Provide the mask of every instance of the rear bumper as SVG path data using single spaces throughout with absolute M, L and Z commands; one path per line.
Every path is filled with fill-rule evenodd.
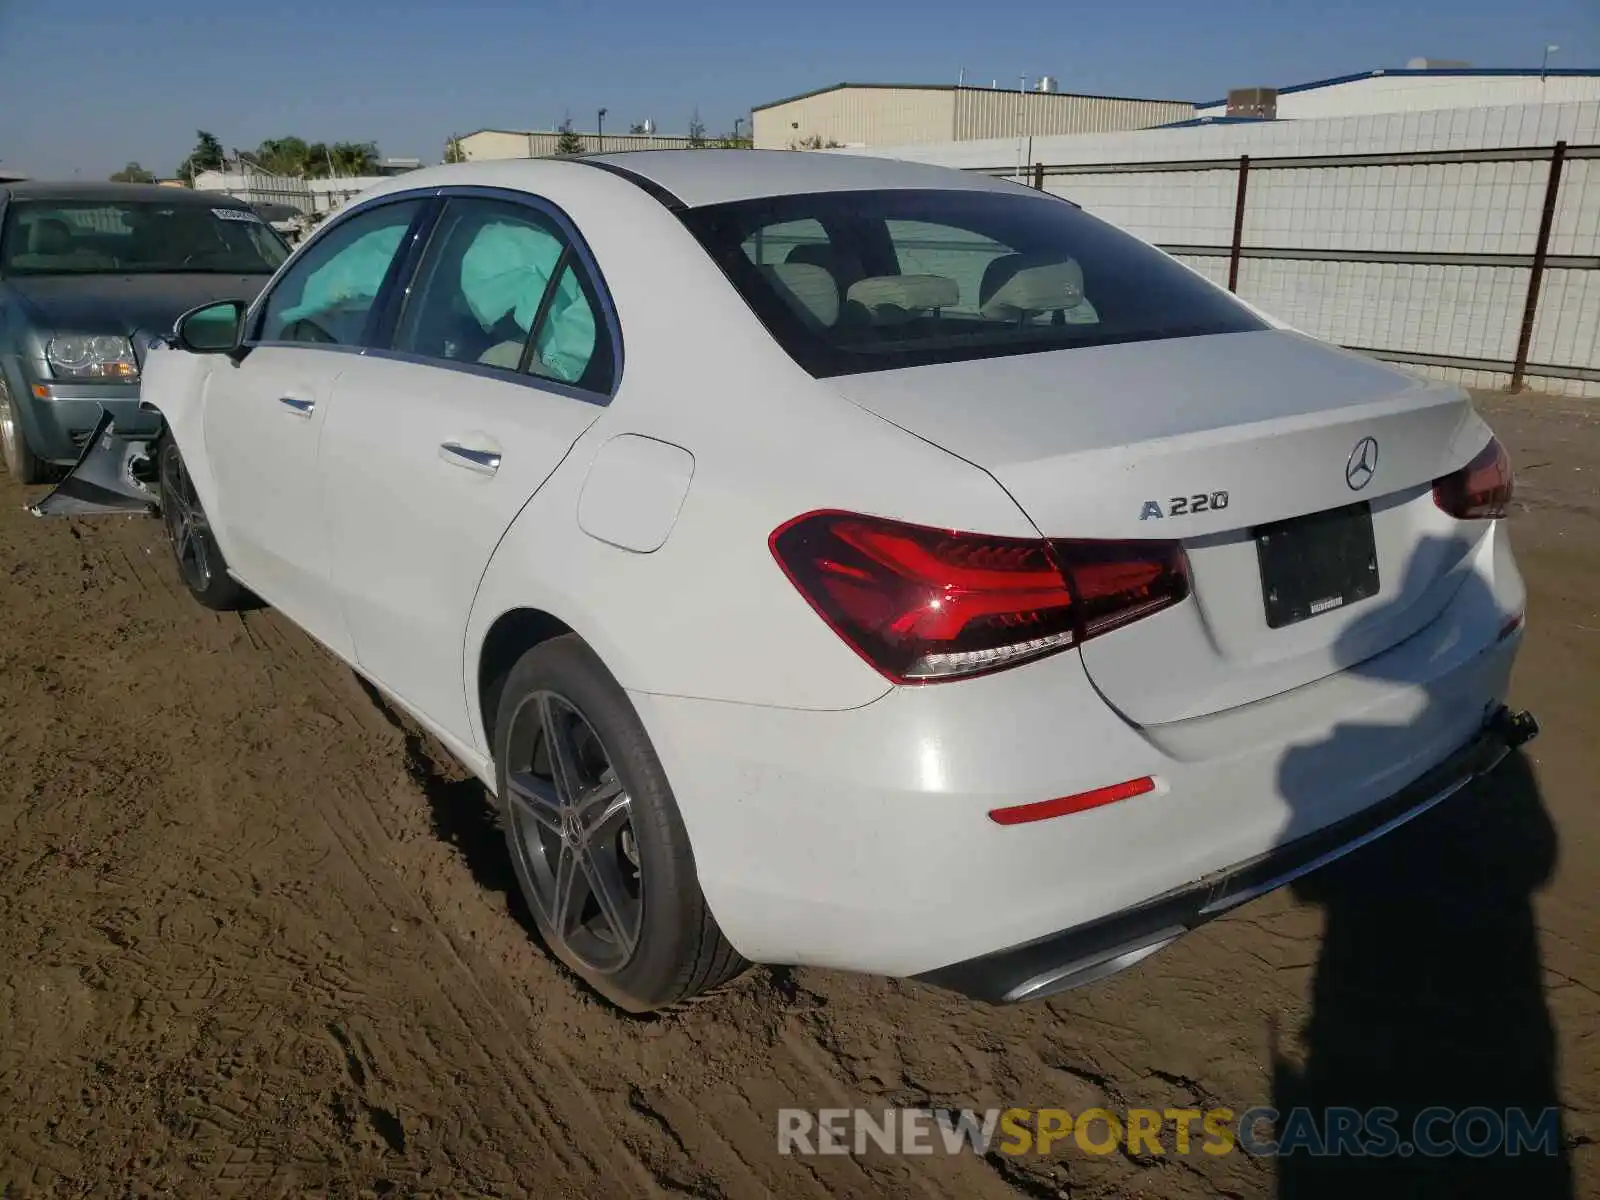
M 678 799 L 707 901 L 732 944 L 748 958 L 914 978 L 1028 946 L 1237 874 L 1240 868 L 1382 806 L 1455 755 L 1503 705 L 1520 638 L 1523 586 L 1499 528 L 1487 533 L 1455 598 L 1423 630 L 1382 653 L 1313 683 L 1214 715 L 1145 728 L 1128 723 L 1104 702 L 1073 653 L 957 684 L 895 689 L 878 701 L 847 711 L 807 711 L 630 692 Z M 1148 775 L 1155 790 L 1105 807 L 1023 825 L 1000 826 L 987 817 L 991 810 L 1072 795 Z
M 920 981 L 992 1003 L 1008 1003 L 1042 998 L 1105 977 L 1135 963 L 1203 923 L 1351 853 L 1425 813 L 1495 767 L 1512 750 L 1538 735 L 1537 722 L 1526 712 L 1514 713 L 1503 707 L 1493 713 L 1481 731 L 1446 760 L 1385 801 L 1330 826 L 1135 907 L 1028 944 L 968 960 L 918 975 Z

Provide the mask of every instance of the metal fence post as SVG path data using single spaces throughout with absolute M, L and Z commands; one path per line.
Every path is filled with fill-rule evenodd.
M 1567 146 L 1566 141 L 1558 141 L 1552 150 L 1543 207 L 1531 267 L 1529 284 L 1509 388 L 1512 393 L 1522 390 L 1534 329 L 1543 274 L 1545 269 Z
M 1236 293 L 1240 262 L 1250 160 L 1248 155 L 1241 155 L 1239 161 L 1237 190 L 1228 275 L 1228 291 Z
M 1035 190 L 1043 190 L 1044 186 L 1044 166 L 1042 162 L 1036 162 L 1033 167 L 1032 175 L 1033 179 L 1032 185 Z

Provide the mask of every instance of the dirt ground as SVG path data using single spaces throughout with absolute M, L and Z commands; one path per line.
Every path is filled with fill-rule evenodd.
M 1293 891 L 1267 896 L 1109 982 L 1028 1007 L 991 1010 L 917 985 L 814 971 L 757 970 L 722 995 L 665 1019 L 628 1019 L 600 1005 L 532 941 L 484 792 L 275 612 L 209 615 L 184 596 L 155 520 L 35 520 L 22 512 L 23 491 L 0 477 L 0 1196 L 291 1196 L 1108 1197 L 1512 1195 L 1520 1199 L 1600 1195 L 1600 405 L 1532 396 L 1484 401 L 1519 468 L 1514 538 L 1530 588 L 1530 631 L 1512 697 L 1541 716 L 1545 735 L 1483 786 Z M 1068 1143 L 1046 1158 L 779 1157 L 777 1109 L 892 1105 L 1202 1106 L 1367 1104 L 1562 1107 L 1562 1151 L 1557 1156 L 1439 1163 L 1084 1153 Z

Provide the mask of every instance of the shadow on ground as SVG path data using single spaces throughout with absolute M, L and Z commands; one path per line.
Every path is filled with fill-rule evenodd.
M 1411 824 L 1294 886 L 1297 897 L 1324 908 L 1326 924 L 1299 1064 L 1274 1047 L 1273 1092 L 1281 1138 L 1292 1109 L 1306 1109 L 1325 1136 L 1340 1109 L 1393 1109 L 1394 1149 L 1382 1155 L 1296 1153 L 1276 1161 L 1281 1200 L 1502 1197 L 1518 1200 L 1569 1200 L 1573 1195 L 1572 1167 L 1560 1120 L 1554 1033 L 1546 1002 L 1532 896 L 1555 872 L 1558 840 L 1528 759 L 1516 751 L 1492 772 Z M 1393 728 L 1347 723 L 1321 745 L 1291 749 L 1279 771 L 1283 793 L 1302 813 L 1314 807 L 1318 773 L 1354 773 L 1392 751 Z M 1423 707 L 1405 732 L 1421 741 L 1472 718 L 1470 690 L 1450 675 L 1425 686 Z M 1434 677 L 1433 661 L 1452 652 L 1447 644 L 1421 669 L 1387 653 L 1350 668 L 1356 674 L 1401 683 Z M 1536 1127 L 1542 1116 L 1553 1128 L 1547 1147 L 1515 1153 L 1493 1137 L 1512 1109 Z M 1504 618 L 1480 577 L 1468 573 L 1450 613 L 1469 615 L 1468 628 Z M 1425 1127 L 1435 1140 L 1455 1137 L 1457 1148 L 1442 1154 L 1405 1153 L 1419 1118 L 1435 1107 L 1451 1111 Z M 1390 614 L 1380 610 L 1352 631 L 1353 638 Z M 1481 1114 L 1465 1128 L 1453 1120 L 1469 1108 Z M 1426 546 L 1411 563 L 1427 562 Z

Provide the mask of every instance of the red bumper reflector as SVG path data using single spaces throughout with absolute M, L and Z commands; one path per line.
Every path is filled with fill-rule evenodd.
M 1518 614 L 1505 621 L 1499 633 L 1497 640 L 1503 640 L 1515 633 L 1522 627 L 1525 618 L 1523 614 Z
M 1084 811 L 1152 792 L 1156 786 L 1152 777 L 1144 777 L 1065 797 L 993 810 L 988 813 L 990 819 L 1001 825 L 1013 825 L 1037 821 Z

